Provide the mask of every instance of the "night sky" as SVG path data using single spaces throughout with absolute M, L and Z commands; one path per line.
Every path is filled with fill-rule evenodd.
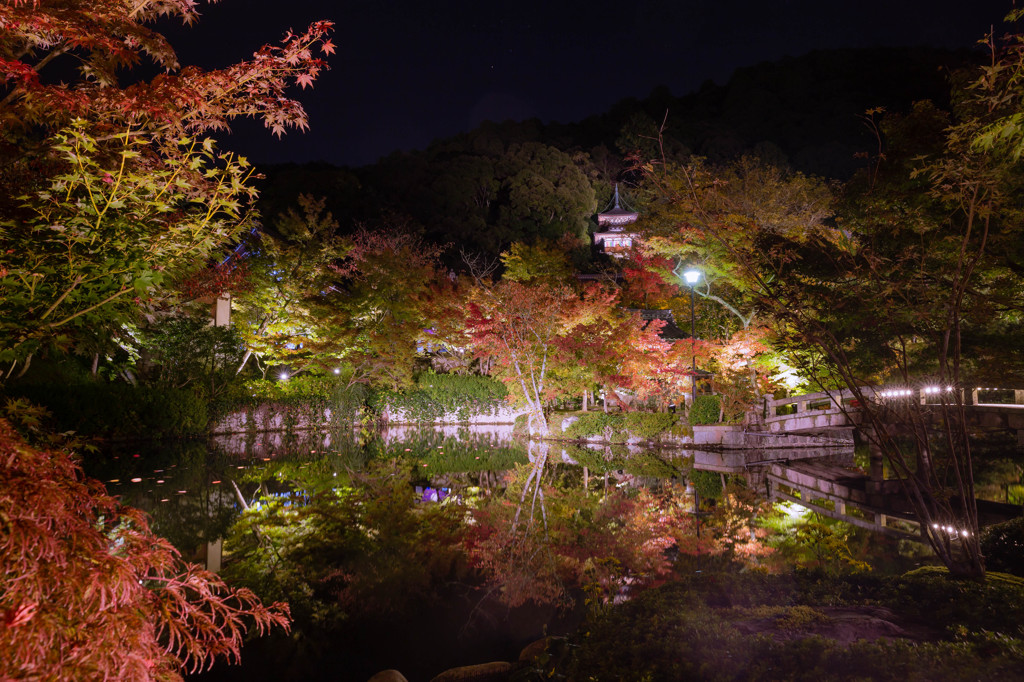
M 183 63 L 217 68 L 249 57 L 262 43 L 278 41 L 287 28 L 301 29 L 318 18 L 335 21 L 337 53 L 329 59 L 331 69 L 318 80 L 314 89 L 297 93 L 310 115 L 311 130 L 275 140 L 260 124 L 242 124 L 230 135 L 220 135 L 221 143 L 261 163 L 324 161 L 341 165 L 366 165 L 393 151 L 424 148 L 433 139 L 472 129 L 484 120 L 527 119 L 570 122 L 604 111 L 623 97 L 644 98 L 657 85 L 667 85 L 676 96 L 688 93 L 709 80 L 723 84 L 736 68 L 825 48 L 895 46 L 967 47 L 980 40 L 993 24 L 998 28 L 1012 0 L 764 0 L 590 1 L 564 0 L 391 2 L 384 0 L 223 0 L 218 4 L 203 7 L 203 19 L 194 27 L 169 31 Z

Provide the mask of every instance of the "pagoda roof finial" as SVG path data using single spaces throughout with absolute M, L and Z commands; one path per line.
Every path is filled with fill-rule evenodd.
M 624 209 L 621 201 L 618 182 L 614 184 L 614 193 L 610 208 L 606 208 L 605 210 L 598 214 L 598 226 L 610 226 L 613 230 L 618 229 L 637 220 L 638 215 L 635 211 Z

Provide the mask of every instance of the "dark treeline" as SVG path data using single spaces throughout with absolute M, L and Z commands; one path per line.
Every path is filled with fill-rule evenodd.
M 299 193 L 323 197 L 343 232 L 358 226 L 399 225 L 419 231 L 430 240 L 496 255 L 514 241 L 556 240 L 567 234 L 585 243 L 592 216 L 609 203 L 613 183 L 638 178 L 629 171 L 638 162 L 666 157 L 677 161 L 696 154 L 714 164 L 729 163 L 744 155 L 754 155 L 771 164 L 831 180 L 846 180 L 878 153 L 878 141 L 864 121 L 869 109 L 903 114 L 917 101 L 930 100 L 943 110 L 950 107 L 950 83 L 959 69 L 979 62 L 980 53 L 922 48 L 833 49 L 739 69 L 725 85 L 706 83 L 699 91 L 678 97 L 659 87 L 644 100 L 624 99 L 608 111 L 568 124 L 527 121 L 483 124 L 473 131 L 437 141 L 424 150 L 392 153 L 375 164 L 359 168 L 341 168 L 325 163 L 265 167 L 261 204 L 265 220 L 272 227 L 274 216 L 292 206 Z

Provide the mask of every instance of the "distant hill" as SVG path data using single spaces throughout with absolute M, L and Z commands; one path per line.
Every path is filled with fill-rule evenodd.
M 870 149 L 873 143 L 859 116 L 869 109 L 880 107 L 896 112 L 906 111 L 914 101 L 931 100 L 943 109 L 949 106 L 950 76 L 952 72 L 978 63 L 979 53 L 921 48 L 882 48 L 815 51 L 803 56 L 738 69 L 724 86 L 707 83 L 697 91 L 677 98 L 661 87 L 644 100 L 623 100 L 607 112 L 552 132 L 551 138 L 566 137 L 583 149 L 603 145 L 611 147 L 624 142 L 624 129 L 645 119 L 656 129 L 668 111 L 666 133 L 687 150 L 715 162 L 728 160 L 744 152 L 778 150 L 797 171 L 844 180 L 859 166 L 852 154 Z
M 586 231 L 571 215 L 578 210 L 600 210 L 607 200 L 611 183 L 622 178 L 630 154 L 653 159 L 661 152 L 654 139 L 663 121 L 665 154 L 680 158 L 696 153 L 717 164 L 750 152 L 809 174 L 845 181 L 863 164 L 855 155 L 873 151 L 876 143 L 861 118 L 867 110 L 881 107 L 891 112 L 907 111 L 914 102 L 928 98 L 944 109 L 949 106 L 950 77 L 956 70 L 978 63 L 978 53 L 924 48 L 833 49 L 738 69 L 724 86 L 707 83 L 696 92 L 676 97 L 665 88 L 655 89 L 647 98 L 622 100 L 608 111 L 571 124 L 544 124 L 537 120 L 483 124 L 473 131 L 433 142 L 426 150 L 394 153 L 375 164 L 353 169 L 324 164 L 264 168 L 262 209 L 269 222 L 302 192 L 323 196 L 345 232 L 359 222 L 371 225 L 398 222 L 417 227 L 432 240 L 453 242 L 493 253 L 517 239 L 554 238 L 565 232 Z

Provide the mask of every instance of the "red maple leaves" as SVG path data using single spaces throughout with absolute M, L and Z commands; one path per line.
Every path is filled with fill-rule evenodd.
M 169 137 L 227 128 L 231 120 L 242 116 L 259 118 L 278 137 L 289 128 L 307 129 L 307 115 L 301 104 L 287 96 L 289 86 L 310 87 L 327 64 L 313 53 L 332 54 L 335 47 L 327 37 L 334 27 L 331 21 L 316 21 L 301 33 L 288 33 L 280 44 L 262 46 L 251 59 L 222 69 L 206 71 L 195 67 L 181 68 L 176 55 L 165 37 L 147 25 L 159 16 L 178 16 L 187 24 L 198 18 L 194 0 L 145 0 L 133 4 L 122 0 L 77 0 L 28 4 L 8 1 L 0 4 L 0 23 L 4 47 L 0 54 L 0 121 L 15 128 L 29 125 L 62 126 L 76 116 L 104 123 L 112 129 L 130 127 L 157 130 Z M 68 84 L 49 84 L 40 75 L 52 62 L 73 55 L 80 63 L 81 80 Z M 118 70 L 139 65 L 145 59 L 166 71 L 155 78 L 125 87 L 118 86 Z
M 86 479 L 68 452 L 43 452 L 24 443 L 4 421 L 0 421 L 0 553 L 0 679 L 115 679 L 128 680 L 177 679 L 182 668 L 194 671 L 206 668 L 216 657 L 237 658 L 246 630 L 289 625 L 287 604 L 263 605 L 250 590 L 227 588 L 218 576 L 183 562 L 169 542 L 151 533 L 142 511 L 118 506 L 97 481 Z

